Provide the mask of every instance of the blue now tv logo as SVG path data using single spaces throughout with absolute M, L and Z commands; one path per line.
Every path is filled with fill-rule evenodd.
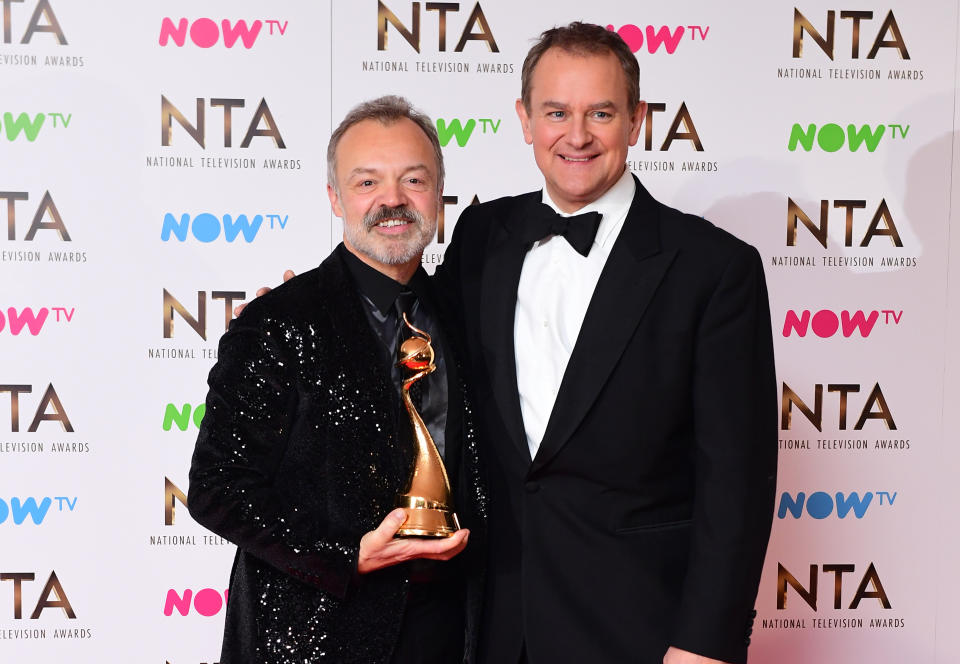
M 35 525 L 41 525 L 56 500 L 56 511 L 63 512 L 67 511 L 72 512 L 77 506 L 77 497 L 72 498 L 63 496 L 42 498 L 30 497 L 23 499 L 14 497 L 7 501 L 0 499 L 0 524 L 4 524 L 10 517 L 15 525 L 22 525 L 29 517 Z
M 892 506 L 897 496 L 897 492 L 880 491 L 874 492 L 864 492 L 862 496 L 857 492 L 836 492 L 832 495 L 823 491 L 818 491 L 808 494 L 802 491 L 795 494 L 782 492 L 776 517 L 784 520 L 788 514 L 795 519 L 801 519 L 805 513 L 815 519 L 822 520 L 828 518 L 835 512 L 838 518 L 843 519 L 852 513 L 856 519 L 863 519 L 876 496 L 878 506 Z
M 289 215 L 274 214 L 236 215 L 226 214 L 219 216 L 209 213 L 203 213 L 193 216 L 187 213 L 178 214 L 167 212 L 164 216 L 161 232 L 161 241 L 168 242 L 173 238 L 181 242 L 187 242 L 189 235 L 201 243 L 212 243 L 222 236 L 227 243 L 234 243 L 241 234 L 245 243 L 251 243 L 256 239 L 266 220 L 271 230 L 275 229 L 284 230 L 289 220 Z

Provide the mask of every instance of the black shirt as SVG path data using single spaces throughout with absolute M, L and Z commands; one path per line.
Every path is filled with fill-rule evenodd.
M 418 381 L 420 397 L 416 407 L 433 439 L 442 458 L 446 459 L 446 432 L 448 401 L 447 367 L 442 348 L 442 338 L 433 303 L 430 298 L 429 276 L 420 266 L 407 285 L 398 282 L 365 263 L 352 253 L 341 243 L 335 250 L 343 259 L 365 305 L 364 311 L 373 330 L 381 342 L 381 352 L 385 366 L 389 364 L 391 377 L 399 395 L 406 370 L 396 366 L 399 344 L 413 334 L 398 316 L 395 303 L 402 292 L 412 291 L 417 297 L 408 316 L 412 324 L 432 337 L 436 370 Z M 410 427 L 405 410 L 401 409 L 401 427 Z

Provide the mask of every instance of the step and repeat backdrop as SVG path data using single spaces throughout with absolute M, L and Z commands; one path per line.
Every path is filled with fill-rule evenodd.
M 960 233 L 949 231 L 960 218 L 960 147 L 957 143 L 958 1 L 831 2 L 647 3 L 607 0 L 422 2 L 378 0 L 294 2 L 1 0 L 0 72 L 0 662 L 92 662 L 214 663 L 218 658 L 233 545 L 195 525 L 186 510 L 187 474 L 217 343 L 236 306 L 289 267 L 302 272 L 322 261 L 343 234 L 326 198 L 325 148 L 331 130 L 354 103 L 386 93 L 403 94 L 435 118 L 449 172 L 438 234 L 422 259 L 429 272 L 440 264 L 458 216 L 470 204 L 543 185 L 514 113 L 523 56 L 541 30 L 578 19 L 618 31 L 639 58 L 648 113 L 627 165 L 659 200 L 705 217 L 757 246 L 764 259 L 770 291 L 780 394 L 779 478 L 772 537 L 758 597 L 750 661 L 758 664 L 960 662 L 959 609 L 953 585 L 960 538 L 954 497 L 960 465 L 953 405 L 959 401 Z

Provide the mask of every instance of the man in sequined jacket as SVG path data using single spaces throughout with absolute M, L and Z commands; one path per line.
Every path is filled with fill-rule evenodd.
M 329 195 L 334 212 L 344 220 L 344 241 L 322 264 L 251 303 L 220 341 L 218 362 L 210 374 L 206 410 L 190 470 L 189 509 L 195 520 L 239 546 L 231 577 L 221 664 L 306 662 L 434 664 L 474 660 L 483 556 L 477 552 L 484 528 L 486 497 L 481 485 L 474 430 L 458 366 L 456 345 L 419 258 L 435 231 L 443 179 L 442 154 L 433 124 L 398 97 L 385 97 L 355 107 L 332 136 L 328 152 Z M 425 379 L 420 411 L 444 458 L 453 487 L 455 507 L 464 528 L 445 540 L 394 539 L 405 516 L 392 507 L 409 475 L 413 454 L 410 426 L 400 404 L 396 349 L 401 337 L 400 310 L 432 336 L 439 368 Z

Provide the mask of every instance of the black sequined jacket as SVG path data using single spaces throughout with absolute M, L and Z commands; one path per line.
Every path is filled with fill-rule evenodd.
M 221 664 L 332 662 L 373 664 L 388 661 L 399 634 L 410 570 L 403 564 L 361 576 L 356 572 L 360 537 L 383 521 L 406 480 L 414 452 L 398 433 L 397 393 L 377 353 L 378 340 L 365 317 L 360 300 L 341 259 L 334 253 L 318 267 L 251 302 L 220 341 L 218 361 L 210 373 L 206 410 L 190 469 L 189 510 L 196 521 L 239 546 L 230 581 Z M 465 404 L 460 467 L 450 470 L 460 522 L 471 530 L 470 544 L 460 560 L 468 571 L 466 661 L 472 662 L 476 644 L 487 498 L 481 483 L 476 437 L 469 406 Z

